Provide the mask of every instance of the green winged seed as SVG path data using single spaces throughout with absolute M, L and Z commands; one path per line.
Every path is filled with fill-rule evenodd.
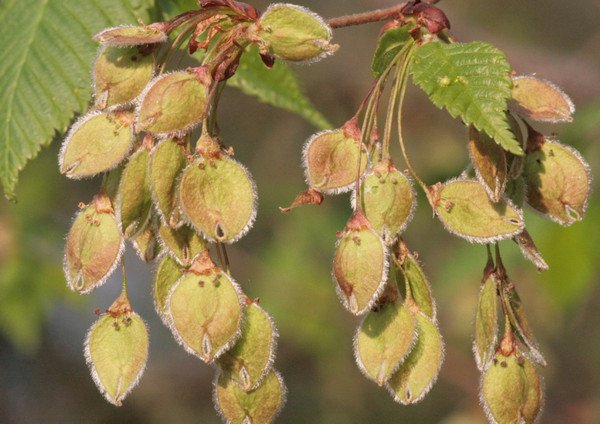
M 223 155 L 218 159 L 198 159 L 192 163 L 183 171 L 178 188 L 179 203 L 182 211 L 187 220 L 196 230 L 200 232 L 210 241 L 218 241 L 228 243 L 232 243 L 238 240 L 248 232 L 252 225 L 256 216 L 257 197 L 254 183 L 248 171 L 236 161 Z
M 334 130 L 328 130 L 316 134 L 306 142 L 303 152 L 303 160 L 307 184 L 312 188 L 327 194 L 337 194 L 349 191 L 353 188 L 357 175 L 359 155 L 361 155 L 360 161 L 360 176 L 364 174 L 368 164 L 368 158 L 366 152 L 361 147 L 360 137 L 357 131 L 349 131 L 342 128 Z
M 137 47 L 124 48 L 110 47 L 101 47 L 95 61 L 93 71 L 93 79 L 95 106 L 99 109 L 111 108 L 126 105 L 134 101 L 142 92 L 154 74 L 154 55 L 142 53 Z
M 178 177 L 185 167 L 187 163 L 186 157 L 182 146 L 172 139 L 166 139 L 157 144 L 152 151 L 149 168 L 151 189 L 153 201 L 156 209 L 161 218 L 162 222 L 171 227 L 178 227 L 181 223 L 180 211 L 177 205 L 177 201 L 176 190 Z
M 193 229 L 186 225 L 176 229 L 161 224 L 158 235 L 161 245 L 168 254 L 182 266 L 186 267 L 191 265 L 196 256 L 202 252 L 206 252 L 208 249 L 206 242 Z
M 546 122 L 571 122 L 575 110 L 575 106 L 569 97 L 559 88 L 549 81 L 531 76 L 517 76 L 513 77 L 512 102 L 512 106 L 517 113 L 527 119 Z
M 435 323 L 428 317 L 421 313 L 416 313 L 417 331 L 417 338 L 416 343 L 411 352 L 388 382 L 386 386 L 396 401 L 403 404 L 414 404 L 423 399 L 435 382 L 442 364 L 444 355 L 444 348 L 441 335 Z
M 475 321 L 475 334 L 473 346 L 473 350 L 478 369 L 483 372 L 488 366 L 495 355 L 498 339 L 498 318 L 497 291 L 498 283 L 494 274 L 490 274 L 485 281 L 480 290 Z
M 457 179 L 446 182 L 435 195 L 435 212 L 448 231 L 473 243 L 490 243 L 510 238 L 522 232 L 524 225 L 523 212 L 508 200 L 504 199 L 497 203 L 493 203 L 489 198 L 485 189 L 478 181 Z
M 374 77 L 380 77 L 384 70 L 389 66 L 392 61 L 400 52 L 412 38 L 410 34 L 411 26 L 407 25 L 403 25 L 403 26 L 385 31 L 379 39 L 378 43 L 372 62 L 371 69 Z
M 271 369 L 278 335 L 272 319 L 258 304 L 252 303 L 246 307 L 246 314 L 242 329 L 241 337 L 233 347 L 222 355 L 218 360 L 219 365 L 224 371 L 229 373 L 230 378 L 246 392 L 257 389 L 259 385 Z
M 151 262 L 158 256 L 161 250 L 157 240 L 157 225 L 152 222 L 144 228 L 139 234 L 132 238 L 132 244 L 139 258 L 145 262 Z
M 150 189 L 150 182 L 148 173 L 149 153 L 143 146 L 131 156 L 122 174 L 119 186 L 119 191 L 117 197 L 117 212 L 125 237 L 130 238 L 134 237 L 142 231 L 149 223 L 152 210 L 152 203 Z
M 281 59 L 297 62 L 315 61 L 335 52 L 339 46 L 330 44 L 332 36 L 332 30 L 321 17 L 306 8 L 295 5 L 278 3 L 271 5 L 260 18 L 258 33 L 261 49 L 272 54 Z
M 136 112 L 136 132 L 145 131 L 157 136 L 169 136 L 184 135 L 192 129 L 199 123 L 206 113 L 208 93 L 209 88 L 203 77 L 195 72 L 180 71 L 161 75 L 152 80 L 140 96 L 140 100 Z
M 185 269 L 180 266 L 176 261 L 169 256 L 165 256 L 156 269 L 153 284 L 153 292 L 154 305 L 157 313 L 165 325 L 170 326 L 171 325 L 168 319 L 167 308 L 167 298 L 172 288 L 185 273 Z
M 268 424 L 274 421 L 285 403 L 286 397 L 286 388 L 282 378 L 278 372 L 272 371 L 267 375 L 256 389 L 249 392 L 243 391 L 227 372 L 219 371 L 215 379 L 213 396 L 216 409 L 226 422 L 230 424 Z
M 207 363 L 211 363 L 222 354 L 233 346 L 240 336 L 243 317 L 243 310 L 241 300 L 241 290 L 237 285 L 228 275 L 217 269 L 213 268 L 202 275 L 189 271 L 180 278 L 171 289 L 166 302 L 168 320 L 171 324 L 171 329 L 175 337 L 185 350 L 201 359 Z
M 520 249 L 524 257 L 529 260 L 537 267 L 538 271 L 546 271 L 550 268 L 539 251 L 533 239 L 526 229 L 522 233 L 514 237 L 514 241 L 516 242 Z
M 526 317 L 522 302 L 516 288 L 513 287 L 509 292 L 504 291 L 500 294 L 504 297 L 506 311 L 511 325 L 518 337 L 524 344 L 527 348 L 532 359 L 542 366 L 546 366 L 546 361 L 533 334 L 533 332 Z
M 84 351 L 93 379 L 103 396 L 111 403 L 117 406 L 121 405 L 122 401 L 137 384 L 143 373 L 147 362 L 149 341 L 147 329 L 142 319 L 135 312 L 130 312 L 125 316 L 114 317 L 109 313 L 99 318 L 89 331 L 86 338 Z
M 160 22 L 146 26 L 142 26 L 124 25 L 105 29 L 94 36 L 93 39 L 103 45 L 112 46 L 124 47 L 136 45 L 145 45 L 165 42 L 169 36 L 164 32 L 165 28 Z
M 388 273 L 387 248 L 362 214 L 357 210 L 347 224 L 336 245 L 332 274 L 338 295 L 346 309 L 356 315 L 361 315 L 373 306 L 384 289 Z
M 73 290 L 83 294 L 88 293 L 105 282 L 115 269 L 121 257 L 124 247 L 124 240 L 112 209 L 102 210 L 92 203 L 81 210 L 77 215 L 67 236 L 64 265 L 64 270 L 68 285 Z
M 69 178 L 76 179 L 93 176 L 99 173 L 108 171 L 114 168 L 128 155 L 134 140 L 132 127 L 133 115 L 130 111 L 121 111 L 113 113 L 104 113 L 95 111 L 85 115 L 73 124 L 63 142 L 59 156 L 59 162 L 60 172 Z
M 416 258 L 409 252 L 404 259 L 401 266 L 401 272 L 405 283 L 408 283 L 412 299 L 420 311 L 430 318 L 435 322 L 436 320 L 436 306 L 433 298 L 430 284 L 422 268 Z
M 380 386 L 387 382 L 413 348 L 417 333 L 415 317 L 401 301 L 397 300 L 394 302 L 388 303 L 378 310 L 368 312 L 358 328 L 354 340 L 354 350 L 355 358 L 359 368 L 366 377 L 374 381 Z
M 534 424 L 539 416 L 543 405 L 543 392 L 542 381 L 535 367 L 531 361 L 525 357 L 524 358 L 523 368 L 525 376 L 526 388 L 524 402 L 521 408 L 521 414 L 525 424 Z
M 390 163 L 386 162 L 381 162 L 375 165 L 374 170 L 365 177 L 361 185 L 361 194 L 360 198 L 362 210 L 374 229 L 383 239 L 387 243 L 392 243 L 400 233 L 404 231 L 413 217 L 416 206 L 416 197 L 410 180 Z M 354 191 L 353 196 L 353 204 L 356 205 L 356 195 Z
M 525 164 L 524 175 L 527 186 L 527 201 L 529 205 L 553 221 L 566 226 L 583 219 L 586 210 L 591 189 L 591 175 L 589 166 L 578 151 L 571 147 L 546 139 L 541 147 L 527 153 Z
M 524 370 L 524 362 L 527 359 L 514 352 L 506 357 L 500 352 L 498 352 L 483 375 L 481 383 L 481 402 L 491 423 L 502 424 L 520 424 L 524 422 L 522 412 L 528 396 L 528 379 Z
M 507 158 L 506 152 L 488 136 L 484 133 L 477 131 L 472 125 L 469 130 L 469 136 L 468 149 L 471 161 L 476 172 L 477 178 L 486 190 L 492 201 L 496 203 L 500 201 L 504 192 L 508 177 Z

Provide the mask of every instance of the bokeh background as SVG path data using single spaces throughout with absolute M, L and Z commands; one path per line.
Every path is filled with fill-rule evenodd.
M 250 296 L 261 298 L 261 305 L 272 314 L 281 333 L 276 363 L 288 386 L 288 402 L 278 421 L 284 423 L 420 423 L 475 424 L 487 422 L 478 404 L 478 375 L 471 352 L 474 310 L 486 250 L 481 246 L 471 245 L 444 232 L 423 199 L 404 238 L 418 255 L 431 281 L 438 306 L 439 323 L 446 342 L 446 359 L 436 386 L 419 405 L 407 407 L 394 403 L 388 393 L 362 377 L 352 357 L 352 338 L 358 321 L 342 309 L 329 276 L 336 231 L 342 229 L 350 212 L 348 195 L 327 199 L 321 207 L 305 207 L 283 216 L 276 207 L 286 205 L 305 187 L 300 162 L 302 144 L 316 130 L 296 116 L 256 102 L 231 89 L 224 94 L 220 118 L 224 141 L 234 146 L 237 158 L 248 166 L 257 181 L 260 200 L 258 218 L 252 232 L 230 250 L 233 275 Z M 88 201 L 98 187 L 98 181 L 72 182 L 59 175 L 56 163 L 58 141 L 24 169 L 17 193 L 17 205 L 0 200 L 0 423 L 219 423 L 210 396 L 214 370 L 182 351 L 155 314 L 150 293 L 153 267 L 140 262 L 131 250 L 126 257 L 132 305 L 148 322 L 151 337 L 150 356 L 145 376 L 120 409 L 104 401 L 89 375 L 82 352 L 84 333 L 96 318 L 93 310 L 107 308 L 120 290 L 118 273 L 90 296 L 79 297 L 68 291 L 61 270 L 64 238 L 79 201 Z M 509 272 L 517 285 L 549 365 L 542 371 L 546 388 L 546 407 L 541 423 L 600 423 L 600 197 L 593 195 L 585 220 L 568 228 L 559 227 L 527 210 L 527 224 L 551 268 L 541 275 L 522 258 L 513 242 L 501 243 Z M 539 127 L 581 150 L 597 175 L 600 166 L 600 4 L 597 0 L 526 2 L 515 0 L 466 2 L 446 0 L 439 3 L 450 18 L 455 36 L 462 41 L 479 40 L 488 41 L 505 51 L 515 70 L 521 73 L 535 73 L 560 85 L 573 99 L 578 108 L 573 124 Z M 343 124 L 354 112 L 371 82 L 369 67 L 380 25 L 335 30 L 335 40 L 341 47 L 334 56 L 313 65 L 295 68 L 309 96 L 335 125 Z M 467 163 L 465 127 L 442 111 L 435 109 L 417 89 L 409 89 L 405 111 L 405 136 L 419 173 L 429 184 L 459 174 Z M 392 0 L 339 0 L 327 2 L 297 1 L 326 17 L 393 5 Z M 263 10 L 269 2 L 258 0 L 252 3 Z

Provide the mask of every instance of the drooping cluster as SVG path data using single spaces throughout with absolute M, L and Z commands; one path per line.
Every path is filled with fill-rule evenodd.
M 443 359 L 444 346 L 437 324 L 431 288 L 415 255 L 400 236 L 407 227 L 417 206 L 412 181 L 417 181 L 436 217 L 447 231 L 472 243 L 487 244 L 489 260 L 485 270 L 476 315 L 474 354 L 481 376 L 481 401 L 491 423 L 534 423 L 539 416 L 543 400 L 542 383 L 536 365 L 547 365 L 526 319 L 522 302 L 502 263 L 498 241 L 513 240 L 527 258 L 541 271 L 549 269 L 526 228 L 523 207 L 527 205 L 562 226 L 583 219 L 590 191 L 590 169 L 578 151 L 543 135 L 532 128 L 531 121 L 570 122 L 574 111 L 572 101 L 553 84 L 533 76 L 516 76 L 502 52 L 485 42 L 459 43 L 453 40 L 443 12 L 433 6 L 421 4 L 418 9 L 406 8 L 399 18 L 384 25 L 372 64 L 374 83 L 355 116 L 339 129 L 314 134 L 304 146 L 303 161 L 308 187 L 284 213 L 302 205 L 323 203 L 325 196 L 351 191 L 352 214 L 335 245 L 332 278 L 343 306 L 353 314 L 363 316 L 353 343 L 357 365 L 367 378 L 388 389 L 396 401 L 406 404 L 419 402 L 435 382 Z M 466 150 L 471 163 L 459 177 L 428 185 L 418 175 L 408 155 L 402 132 L 402 105 L 409 77 L 428 94 L 433 104 L 462 119 L 468 128 Z M 398 139 L 407 171 L 397 170 L 390 154 L 391 130 L 397 124 Z M 390 85 L 384 125 L 379 125 L 379 107 L 386 83 Z M 496 250 L 495 265 L 489 247 L 494 243 Z
M 73 179 L 104 175 L 100 191 L 88 205 L 82 203 L 67 237 L 64 268 L 69 288 L 84 295 L 105 283 L 120 263 L 123 269 L 123 286 L 121 294 L 91 328 L 85 342 L 85 355 L 96 385 L 109 402 L 119 406 L 143 374 L 148 354 L 148 332 L 143 319 L 132 310 L 127 291 L 123 254 L 127 240 L 144 262 L 157 262 L 152 289 L 156 312 L 185 350 L 218 369 L 214 384 L 215 406 L 228 423 L 271 423 L 285 401 L 286 387 L 273 365 L 278 334 L 271 316 L 256 302 L 247 296 L 231 274 L 225 245 L 236 242 L 250 230 L 256 216 L 257 191 L 250 172 L 233 157 L 233 149 L 224 147 L 217 133 L 216 114 L 220 92 L 227 79 L 233 75 L 246 48 L 255 44 L 268 67 L 278 58 L 294 61 L 310 61 L 334 51 L 330 29 L 315 14 L 294 5 L 272 5 L 263 15 L 249 5 L 228 0 L 202 0 L 199 10 L 187 12 L 168 21 L 149 25 L 108 28 L 95 36 L 101 46 L 93 66 L 94 101 L 90 111 L 73 124 L 63 143 L 59 158 L 60 172 Z M 173 52 L 187 39 L 189 54 L 200 62 L 198 67 L 171 70 Z M 211 252 L 219 257 L 220 267 L 212 261 Z

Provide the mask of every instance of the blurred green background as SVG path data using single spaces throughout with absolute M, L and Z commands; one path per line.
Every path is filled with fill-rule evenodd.
M 350 213 L 348 195 L 327 199 L 321 207 L 305 207 L 283 216 L 276 207 L 286 205 L 305 187 L 300 158 L 303 141 L 315 131 L 299 117 L 256 102 L 234 90 L 226 90 L 219 118 L 225 143 L 234 145 L 237 158 L 248 166 L 257 181 L 260 200 L 258 218 L 252 232 L 230 250 L 233 275 L 251 297 L 260 297 L 261 303 L 274 317 L 281 334 L 276 362 L 289 388 L 288 402 L 278 421 L 284 423 L 419 423 L 474 424 L 487 422 L 478 404 L 478 375 L 471 352 L 474 310 L 486 250 L 446 234 L 423 200 L 404 238 L 418 255 L 432 283 L 438 306 L 439 323 L 446 342 L 446 359 L 437 385 L 419 405 L 407 407 L 396 404 L 384 390 L 362 377 L 352 357 L 352 338 L 358 321 L 342 309 L 329 276 L 336 231 L 342 229 Z M 145 375 L 120 409 L 104 401 L 89 375 L 82 352 L 84 333 L 96 318 L 93 310 L 107 308 L 120 290 L 118 273 L 90 296 L 79 297 L 68 291 L 61 271 L 64 238 L 79 201 L 88 201 L 98 187 L 98 181 L 75 182 L 59 176 L 56 163 L 59 142 L 55 142 L 24 170 L 17 192 L 18 205 L 0 199 L 0 423 L 219 423 L 211 401 L 213 370 L 182 351 L 155 314 L 150 293 L 153 267 L 140 262 L 130 248 L 126 257 L 132 306 L 147 320 L 151 334 L 150 357 Z M 528 211 L 527 224 L 551 269 L 542 275 L 523 259 L 512 241 L 501 243 L 509 272 L 516 283 L 549 364 L 543 371 L 547 399 L 542 423 L 600 423 L 600 248 L 600 196 L 592 198 L 585 221 L 563 229 Z M 440 3 L 452 22 L 454 35 L 461 41 L 478 40 L 488 41 L 505 51 L 515 70 L 552 80 L 570 94 L 578 108 L 573 124 L 539 127 L 581 150 L 597 175 L 600 164 L 600 4 L 597 0 L 526 2 L 516 0 L 464 2 L 446 0 Z M 340 125 L 353 114 L 371 82 L 369 67 L 379 28 L 377 24 L 335 31 L 335 40 L 341 46 L 336 55 L 311 66 L 295 67 L 308 95 L 335 125 Z M 443 112 L 432 107 L 421 92 L 410 88 L 405 109 L 405 136 L 420 175 L 430 184 L 459 174 L 468 161 L 465 146 L 466 128 Z M 379 0 L 343 0 L 324 2 L 306 0 L 299 2 L 326 17 L 390 6 L 394 2 Z M 263 10 L 269 2 L 262 0 L 252 3 Z

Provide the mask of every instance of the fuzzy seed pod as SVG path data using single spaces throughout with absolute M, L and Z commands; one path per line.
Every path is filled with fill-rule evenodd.
M 112 46 L 124 47 L 136 45 L 144 45 L 160 43 L 166 41 L 168 37 L 165 31 L 165 23 L 155 23 L 144 26 L 122 25 L 105 29 L 94 36 L 93 39 L 103 45 Z
M 512 96 L 513 100 L 512 105 L 518 114 L 528 119 L 546 122 L 571 122 L 575 110 L 575 106 L 569 97 L 559 88 L 551 82 L 532 76 L 515 76 L 513 80 Z

